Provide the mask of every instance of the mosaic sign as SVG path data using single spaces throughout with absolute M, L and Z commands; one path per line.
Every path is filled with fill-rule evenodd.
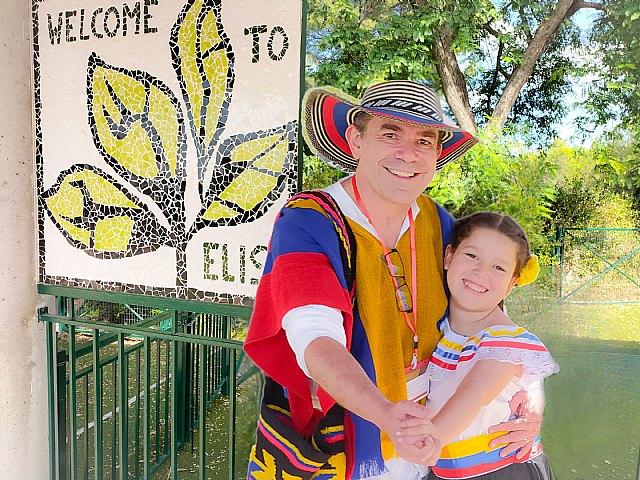
M 297 174 L 297 127 L 300 72 L 301 0 L 44 0 L 33 0 L 34 71 L 39 241 L 39 283 L 239 304 L 250 303 L 265 261 L 268 238 L 278 210 L 295 189 Z

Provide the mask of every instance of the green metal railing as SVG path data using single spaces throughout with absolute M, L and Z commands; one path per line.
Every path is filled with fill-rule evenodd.
M 58 314 L 51 314 L 45 309 L 39 310 L 39 319 L 46 323 L 49 411 L 50 480 L 103 479 L 149 479 L 154 478 L 189 479 L 226 478 L 236 480 L 242 473 L 236 463 L 237 400 L 239 383 L 258 371 L 253 366 L 240 371 L 243 342 L 231 339 L 233 316 L 163 309 L 144 309 L 129 306 L 125 308 L 137 313 L 126 322 L 114 324 L 82 315 L 89 309 L 70 298 L 61 298 L 58 303 Z M 226 442 L 212 444 L 206 422 L 213 406 L 217 409 L 213 415 L 227 414 Z M 182 468 L 180 457 L 189 454 L 189 468 Z
M 640 228 L 574 228 L 558 227 L 556 234 L 556 245 L 554 253 L 558 262 L 559 274 L 558 292 L 560 300 L 581 303 L 636 303 L 640 302 L 640 243 Z M 597 301 L 589 301 L 579 300 L 579 295 L 590 287 L 597 287 L 602 299 Z M 609 299 L 606 290 L 600 283 L 615 276 L 618 278 L 616 284 L 610 286 L 613 292 Z

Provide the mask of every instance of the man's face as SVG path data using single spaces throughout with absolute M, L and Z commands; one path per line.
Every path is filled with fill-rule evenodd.
M 359 185 L 361 190 L 367 189 L 370 194 L 374 194 L 381 200 L 395 204 L 409 205 L 421 194 L 434 178 L 436 162 L 441 150 L 437 140 L 437 131 L 426 127 L 411 125 L 384 118 L 372 117 L 368 123 L 364 135 L 353 124 L 348 127 L 346 135 L 354 157 L 358 162 L 356 172 Z

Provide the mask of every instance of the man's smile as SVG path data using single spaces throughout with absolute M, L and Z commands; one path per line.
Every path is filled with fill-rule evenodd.
M 394 175 L 399 177 L 406 178 L 412 178 L 417 175 L 419 174 L 415 172 L 407 172 L 390 168 L 391 167 L 385 167 L 387 171 L 388 171 Z

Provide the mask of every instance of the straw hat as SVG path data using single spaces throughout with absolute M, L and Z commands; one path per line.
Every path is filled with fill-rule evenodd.
M 460 129 L 452 120 L 445 116 L 438 98 L 433 90 L 426 86 L 417 82 L 402 80 L 393 80 L 372 85 L 368 87 L 359 101 L 333 87 L 319 87 L 308 90 L 303 100 L 303 135 L 309 146 L 319 158 L 336 168 L 348 172 L 356 171 L 357 160 L 353 158 L 345 136 L 346 129 L 351 124 L 356 113 L 362 111 L 372 115 L 414 125 L 428 126 L 442 132 L 442 151 L 436 162 L 437 169 L 460 157 L 479 141 L 473 135 Z

